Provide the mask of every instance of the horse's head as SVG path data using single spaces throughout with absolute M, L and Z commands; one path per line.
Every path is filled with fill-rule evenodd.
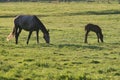
M 45 39 L 46 43 L 50 43 L 50 41 L 49 30 L 48 30 L 46 34 L 45 32 L 43 38 Z

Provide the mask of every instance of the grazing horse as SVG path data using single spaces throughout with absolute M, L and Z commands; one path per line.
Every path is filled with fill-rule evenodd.
M 98 43 L 99 43 L 99 39 L 100 39 L 102 43 L 103 41 L 103 37 L 102 30 L 98 25 L 90 24 L 90 23 L 86 25 L 85 28 L 86 33 L 85 34 L 85 41 L 83 42 L 87 43 L 87 37 L 89 32 L 92 31 L 96 33 L 98 39 Z
M 12 32 L 8 35 L 7 39 L 8 41 L 15 36 L 15 40 L 17 45 L 18 43 L 18 39 L 20 32 L 21 34 L 22 29 L 27 30 L 25 31 L 29 31 L 28 39 L 27 40 L 27 45 L 29 42 L 29 40 L 33 31 L 36 31 L 37 41 L 38 44 L 39 42 L 39 30 L 41 30 L 43 34 L 43 37 L 46 42 L 46 43 L 50 43 L 49 30 L 47 30 L 41 21 L 34 15 L 21 15 L 17 16 L 14 20 L 14 27 Z

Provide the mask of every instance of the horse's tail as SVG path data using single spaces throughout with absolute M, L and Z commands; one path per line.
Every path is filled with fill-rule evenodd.
M 8 41 L 12 39 L 15 35 L 15 29 L 16 31 L 15 27 L 14 27 L 12 32 L 8 35 L 7 40 Z

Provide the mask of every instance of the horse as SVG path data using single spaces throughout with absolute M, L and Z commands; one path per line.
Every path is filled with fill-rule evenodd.
M 39 30 L 41 30 L 43 34 L 43 37 L 46 43 L 50 43 L 49 29 L 48 31 L 45 26 L 43 24 L 38 18 L 37 16 L 33 15 L 20 15 L 18 16 L 14 19 L 14 24 L 13 31 L 8 35 L 7 40 L 8 41 L 14 37 L 15 35 L 15 41 L 17 45 L 18 43 L 18 38 L 22 30 L 22 29 L 26 31 L 30 31 L 29 32 L 28 38 L 26 43 L 28 44 L 29 42 L 29 40 L 33 31 L 36 31 L 37 41 L 38 44 L 39 42 Z
M 89 32 L 92 31 L 96 33 L 98 40 L 98 44 L 99 42 L 99 38 L 103 44 L 103 41 L 104 43 L 103 38 L 102 29 L 97 25 L 89 23 L 89 25 L 88 23 L 85 27 L 86 34 L 85 32 L 85 38 L 84 43 L 89 43 L 87 41 L 87 37 Z

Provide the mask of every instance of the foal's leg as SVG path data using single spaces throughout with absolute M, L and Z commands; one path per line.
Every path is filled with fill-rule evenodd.
M 100 34 L 100 38 L 101 42 L 105 42 L 103 40 L 103 36 L 104 35 Z
M 98 41 L 99 44 L 99 33 L 96 33 Z
M 101 42 L 103 43 L 104 42 L 102 37 L 100 37 Z
M 88 43 L 87 40 L 87 38 L 89 31 L 86 31 L 85 36 L 85 38 L 84 43 Z
M 30 37 L 31 37 L 32 31 L 30 31 L 28 36 L 27 43 L 28 45 L 29 41 Z
M 103 41 L 104 43 L 103 39 L 103 35 L 101 30 L 99 33 L 99 37 L 102 43 Z
M 36 31 L 37 43 L 39 43 L 39 30 Z

